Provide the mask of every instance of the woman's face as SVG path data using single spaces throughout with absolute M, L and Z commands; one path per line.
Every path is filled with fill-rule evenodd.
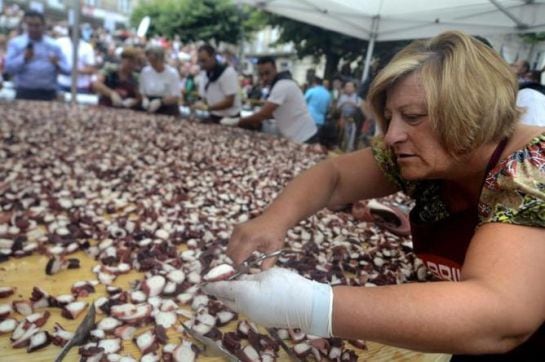
M 431 179 L 445 178 L 454 164 L 453 159 L 441 144 L 437 133 L 433 128 L 428 115 L 425 93 L 419 73 L 412 73 L 396 82 L 386 93 L 386 103 L 384 115 L 388 125 L 385 136 L 385 141 L 393 150 L 403 178 L 408 180 Z
M 355 91 L 355 87 L 354 83 L 350 82 L 347 82 L 344 87 L 344 92 L 349 95 L 353 94 Z
M 121 61 L 121 68 L 122 68 L 130 72 L 133 72 L 138 70 L 138 63 L 135 59 L 131 58 L 122 58 Z
M 159 72 L 163 70 L 164 62 L 164 60 L 154 55 L 151 54 L 146 57 L 148 62 L 152 68 Z

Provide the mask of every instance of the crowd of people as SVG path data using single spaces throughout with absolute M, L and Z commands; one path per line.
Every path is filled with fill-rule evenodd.
M 220 52 L 209 44 L 182 44 L 178 37 L 168 40 L 162 37 L 142 38 L 128 31 L 112 34 L 99 28 L 91 31 L 87 26 L 80 29 L 77 64 L 72 66 L 72 29 L 62 24 L 48 24 L 43 14 L 31 10 L 23 13 L 17 5 L 5 6 L 0 44 L 0 69 L 4 79 L 12 81 L 16 99 L 41 100 L 56 100 L 71 92 L 71 71 L 77 67 L 77 94 L 97 94 L 99 105 L 126 108 L 160 114 L 180 115 L 180 106 L 206 115 L 202 121 L 276 133 L 298 142 L 319 142 L 331 148 L 339 147 L 346 151 L 358 148 L 364 118 L 362 98 L 356 95 L 356 82 L 350 77 L 336 77 L 330 86 L 328 81 L 314 75 L 308 84 L 301 85 L 292 80 L 290 72 L 277 72 L 274 58 L 264 58 L 257 61 L 259 79 L 252 74 L 240 74 L 236 57 L 229 51 Z M 250 117 L 240 118 L 242 110 L 257 111 Z M 367 127 L 365 135 L 371 137 L 374 127 Z
M 239 60 L 229 51 L 220 52 L 209 44 L 182 44 L 178 36 L 170 40 L 163 37 L 142 38 L 126 30 L 112 34 L 103 30 L 82 27 L 78 47 L 77 74 L 77 93 L 98 95 L 98 105 L 126 108 L 153 113 L 178 116 L 183 109 L 198 113 L 205 122 L 276 133 L 297 142 L 319 143 L 329 148 L 348 152 L 368 145 L 376 132 L 375 120 L 366 99 L 369 82 L 361 84 L 347 72 L 341 72 L 330 81 L 312 74 L 307 83 L 301 85 L 295 82 L 288 71 L 278 72 L 274 58 L 257 59 L 257 79 L 251 74 L 239 74 Z M 0 39 L 0 65 L 2 74 L 13 82 L 17 99 L 52 100 L 71 90 L 72 52 L 72 34 L 70 28 L 62 25 L 48 26 L 43 14 L 33 11 L 23 13 L 16 5 L 7 7 L 0 23 L 5 34 Z M 540 83 L 540 71 L 531 70 L 527 61 L 519 61 L 511 66 L 519 78 L 520 88 L 517 104 L 527 109 L 521 121 L 531 124 L 542 124 L 545 112 L 545 88 Z

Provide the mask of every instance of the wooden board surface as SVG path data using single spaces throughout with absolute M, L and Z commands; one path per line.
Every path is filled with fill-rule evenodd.
M 17 287 L 16 293 L 9 298 L 0 299 L 0 304 L 6 303 L 20 299 L 29 299 L 33 286 L 39 286 L 51 295 L 68 294 L 73 283 L 77 281 L 95 279 L 95 275 L 90 271 L 96 262 L 82 252 L 78 252 L 72 256 L 80 259 L 81 269 L 66 270 L 52 276 L 45 275 L 45 267 L 47 260 L 46 256 L 35 255 L 18 259 L 13 259 L 0 265 L 0 286 L 10 286 Z M 408 361 L 437 362 L 448 361 L 451 356 L 438 354 L 425 354 L 391 347 L 369 342 L 367 351 L 358 351 L 361 361 Z M 0 361 L 25 361 L 32 362 L 53 361 L 60 349 L 59 347 L 51 345 L 42 350 L 29 354 L 23 349 L 13 349 L 10 345 L 9 334 L 0 336 Z M 52 331 L 54 323 L 58 322 L 68 330 L 73 331 L 82 319 L 83 315 L 74 321 L 68 320 L 60 316 L 59 309 L 49 308 L 51 316 L 47 324 L 43 326 L 42 330 Z M 120 276 L 114 283 L 124 289 L 129 289 L 129 282 L 142 278 L 139 273 L 134 272 L 130 274 Z M 129 354 L 136 358 L 140 356 L 136 347 L 131 341 L 125 341 L 122 354 Z M 83 299 L 90 302 L 105 294 L 104 286 L 98 285 L 95 293 Z M 173 330 L 169 330 L 170 343 L 179 343 L 181 335 Z M 64 359 L 71 362 L 79 360 L 76 347 Z M 209 357 L 202 357 L 198 360 L 207 361 L 221 361 L 221 358 Z M 281 350 L 279 361 L 287 361 L 288 359 L 285 353 Z M 13 311 L 12 316 L 18 319 L 22 318 Z M 234 327 L 228 326 L 225 331 Z M 103 318 L 99 314 L 97 319 Z
M 2 181 L 12 183 L 16 192 L 26 193 L 25 188 L 49 189 L 59 181 L 58 190 L 38 192 L 41 200 L 57 219 L 72 216 L 70 210 L 92 215 L 103 213 L 102 217 L 91 219 L 106 231 L 108 216 L 118 218 L 112 212 L 119 212 L 119 216 L 130 217 L 129 203 L 149 204 L 140 217 L 147 219 L 151 213 L 173 212 L 170 226 L 192 227 L 210 224 L 214 232 L 230 232 L 230 225 L 240 222 L 262 208 L 280 189 L 282 183 L 324 156 L 306 148 L 245 130 L 202 125 L 192 122 L 179 122 L 173 118 L 113 109 L 69 107 L 52 102 L 14 102 L 0 107 L 8 127 L 1 130 L 10 133 L 6 144 L 10 158 L 2 170 L 10 168 L 10 176 Z M 81 269 L 64 271 L 53 276 L 45 275 L 46 256 L 37 255 L 0 263 L 0 286 L 13 286 L 18 288 L 16 295 L 0 301 L 5 304 L 18 299 L 28 300 L 34 286 L 39 286 L 53 296 L 67 294 L 76 281 L 96 279 L 91 270 L 95 262 L 81 252 L 69 256 L 81 259 Z M 422 354 L 369 343 L 367 351 L 359 351 L 362 360 L 377 361 L 447 361 L 448 356 Z M 11 349 L 9 335 L 0 336 L 0 361 L 52 361 L 60 350 L 55 345 L 29 355 L 25 349 Z M 71 321 L 61 317 L 58 309 L 51 308 L 52 317 L 42 329 L 51 331 L 56 321 L 72 332 L 82 319 Z M 142 275 L 134 272 L 120 277 L 114 283 L 128 291 L 132 280 L 142 280 Z M 70 197 L 84 205 L 59 211 L 60 199 Z M 140 357 L 133 342 L 126 341 L 122 354 Z M 105 294 L 104 286 L 99 285 L 96 292 L 85 299 L 90 302 Z M 182 334 L 173 329 L 169 331 L 170 343 L 179 343 Z M 75 348 L 66 360 L 76 362 L 79 358 Z M 196 197 L 200 202 L 182 201 L 186 196 Z M 44 180 L 33 180 L 45 169 Z M 355 237 L 363 231 L 350 228 Z M 245 197 L 257 190 L 256 199 Z M 282 350 L 279 360 L 284 362 L 287 358 Z M 38 222 L 42 227 L 51 226 L 50 222 Z M 234 323 L 221 329 L 225 331 L 234 328 Z M 10 201 L 4 210 L 15 206 Z M 170 205 L 156 202 L 162 198 Z M 181 216 L 190 218 L 187 222 L 180 220 Z M 97 233 L 89 233 L 95 237 L 102 237 Z M 232 207 L 233 201 L 242 206 Z M 12 314 L 19 320 L 23 316 Z M 217 176 L 219 183 L 212 182 Z

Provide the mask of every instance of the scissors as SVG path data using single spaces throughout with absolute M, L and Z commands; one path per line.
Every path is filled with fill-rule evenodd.
M 93 327 L 95 323 L 95 317 L 96 313 L 94 303 L 93 301 L 90 306 L 89 310 L 74 334 L 71 340 L 67 343 L 64 346 L 54 361 L 55 362 L 61 362 L 73 346 L 82 344 L 86 339 Z
M 293 253 L 300 253 L 300 252 L 287 249 L 281 249 L 276 251 L 258 256 L 257 258 L 252 255 L 243 261 L 239 267 L 236 273 L 227 278 L 226 280 L 233 280 L 237 278 L 241 275 L 247 273 L 250 269 L 250 268 L 259 266 L 261 262 L 269 258 L 277 257 L 284 254 Z M 275 328 L 266 328 L 266 330 L 271 337 L 279 344 L 282 349 L 287 353 L 290 360 L 296 362 L 300 362 L 302 359 L 298 358 L 291 348 L 280 338 Z
M 277 330 L 273 328 L 266 328 L 266 330 L 270 336 L 274 339 L 287 354 L 290 360 L 294 362 L 301 362 L 302 360 L 301 358 L 297 357 L 297 356 L 293 350 L 282 340 L 278 334 Z
M 228 281 L 233 280 L 244 274 L 248 273 L 251 268 L 260 266 L 261 262 L 269 258 L 277 257 L 284 254 L 295 253 L 299 253 L 301 252 L 287 249 L 281 249 L 270 253 L 263 254 L 257 257 L 253 255 L 250 256 L 242 262 L 235 273 L 226 279 Z M 297 362 L 301 361 L 291 349 L 279 336 L 276 330 L 272 328 L 266 328 L 269 335 L 273 338 L 288 355 L 291 361 Z M 211 343 L 210 347 L 214 350 L 220 348 L 221 352 L 225 354 L 224 348 L 219 346 L 218 344 L 211 339 L 204 336 L 190 329 L 182 323 L 183 328 L 193 337 L 207 347 Z M 231 354 L 235 360 L 239 359 Z
M 188 327 L 182 323 L 182 326 L 186 333 L 188 333 L 193 338 L 205 346 L 206 350 L 210 356 L 217 356 L 221 357 L 226 358 L 230 361 L 239 361 L 240 359 L 226 349 L 222 345 L 211 339 L 199 333 Z M 278 335 L 275 329 L 271 328 L 267 328 L 266 330 L 272 338 L 278 342 L 281 347 L 285 350 L 289 357 L 291 361 L 298 362 L 303 361 L 295 355 L 295 354 Z
M 244 274 L 248 273 L 252 267 L 259 267 L 261 262 L 267 259 L 280 256 L 280 255 L 292 253 L 299 253 L 301 252 L 288 249 L 281 249 L 276 251 L 258 256 L 251 255 L 241 263 L 236 272 L 226 279 L 227 281 L 233 280 Z
M 229 361 L 237 362 L 240 359 L 230 352 L 222 345 L 214 340 L 199 333 L 182 323 L 182 326 L 186 333 L 199 342 L 205 347 L 205 352 L 209 353 L 212 356 L 219 356 L 225 358 Z

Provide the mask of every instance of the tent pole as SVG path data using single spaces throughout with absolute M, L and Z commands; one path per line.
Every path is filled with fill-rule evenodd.
M 375 42 L 378 35 L 379 15 L 373 17 L 370 36 L 364 66 L 362 81 L 363 82 L 368 79 L 371 62 L 372 57 L 374 49 Z
M 237 7 L 240 24 L 240 37 L 238 57 L 239 64 L 240 70 L 241 71 L 243 70 L 244 58 L 244 43 L 245 39 L 244 26 L 244 15 L 243 6 L 241 2 L 237 0 Z
M 80 12 L 80 0 L 74 0 L 72 5 L 73 13 L 73 24 L 71 24 L 72 28 L 72 62 L 71 85 L 71 103 L 72 105 L 76 104 L 77 100 L 77 87 L 78 65 L 79 40 Z
M 489 0 L 496 8 L 515 23 L 518 29 L 524 29 L 528 28 L 528 25 L 523 23 L 516 17 L 503 6 L 500 4 L 495 0 Z M 529 1 L 526 3 L 530 3 Z

